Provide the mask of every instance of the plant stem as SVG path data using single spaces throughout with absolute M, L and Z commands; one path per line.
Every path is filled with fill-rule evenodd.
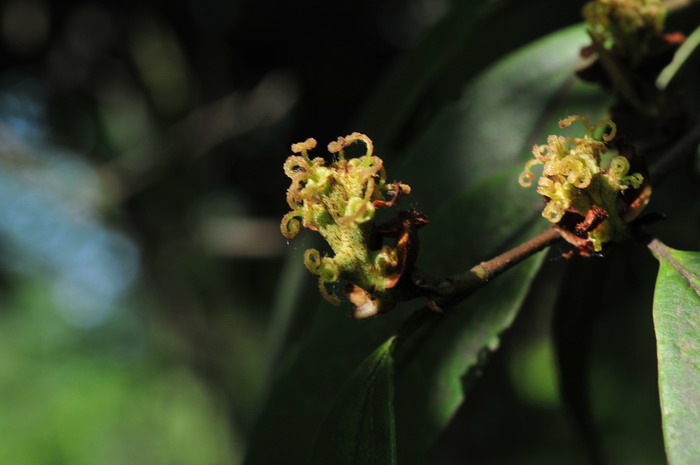
M 398 331 L 397 345 L 402 343 L 407 337 L 428 322 L 433 320 L 442 312 L 454 306 L 482 287 L 494 278 L 542 250 L 562 239 L 558 230 L 554 228 L 550 228 L 525 242 L 487 261 L 481 263 L 473 267 L 468 271 L 438 280 L 427 281 L 431 278 L 419 278 L 416 283 L 430 299 L 429 305 L 413 313 L 401 326 Z
M 554 228 L 550 228 L 516 247 L 475 266 L 466 272 L 458 274 L 450 278 L 452 286 L 447 293 L 441 291 L 441 295 L 461 299 L 465 298 L 499 275 L 555 242 L 562 240 L 559 231 Z

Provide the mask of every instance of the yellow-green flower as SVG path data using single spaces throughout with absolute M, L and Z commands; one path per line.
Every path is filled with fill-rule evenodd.
M 401 272 L 401 265 L 396 247 L 376 245 L 374 218 L 377 207 L 392 206 L 400 196 L 411 192 L 409 186 L 399 183 L 388 183 L 382 159 L 373 155 L 373 143 L 366 135 L 353 133 L 329 144 L 328 149 L 335 161 L 328 163 L 322 158 L 310 158 L 309 153 L 316 145 L 314 138 L 292 145 L 292 152 L 299 155 L 291 155 L 284 164 L 284 171 L 292 181 L 287 193 L 287 203 L 292 210 L 284 216 L 281 223 L 281 232 L 285 237 L 292 238 L 298 233 L 302 226 L 319 232 L 329 244 L 334 255 L 325 255 L 315 249 L 308 249 L 304 255 L 305 265 L 309 271 L 319 276 L 319 289 L 324 298 L 335 305 L 339 303 L 338 298 L 327 286 L 343 279 L 361 288 L 372 297 L 381 297 L 397 284 L 397 277 Z M 345 148 L 357 141 L 366 146 L 365 154 L 356 158 L 346 159 Z
M 564 128 L 579 120 L 584 125 L 586 132 L 582 139 L 550 135 L 545 145 L 535 145 L 533 149 L 534 159 L 528 161 L 519 178 L 520 185 L 530 187 L 537 176 L 531 171 L 534 166 L 543 165 L 542 174 L 537 182 L 537 192 L 544 196 L 547 202 L 542 214 L 548 221 L 559 225 L 575 236 L 567 237 L 581 249 L 589 248 L 596 252 L 601 251 L 605 243 L 621 239 L 627 231 L 625 214 L 628 206 L 621 195 L 628 189 L 639 189 L 645 181 L 641 173 L 630 174 L 630 163 L 626 156 L 609 152 L 608 143 L 616 137 L 616 126 L 611 120 L 601 121 L 592 125 L 582 116 L 574 115 L 559 121 L 559 127 Z M 605 130 L 600 137 L 595 137 L 598 130 Z M 568 213 L 569 221 L 562 223 Z

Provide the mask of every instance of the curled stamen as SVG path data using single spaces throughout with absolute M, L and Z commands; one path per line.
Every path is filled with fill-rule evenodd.
M 319 275 L 324 281 L 329 283 L 336 282 L 340 276 L 340 272 L 337 266 L 332 258 L 328 257 L 324 257 L 321 261 L 320 265 L 317 271 Z
M 592 130 L 589 120 L 587 118 L 580 115 L 571 115 L 559 121 L 559 127 L 564 128 L 568 127 L 572 125 L 574 121 L 578 121 L 582 122 L 586 131 L 586 135 L 589 139 L 593 137 Z
M 337 222 L 342 225 L 346 225 L 354 221 L 359 224 L 369 221 L 373 218 L 375 211 L 374 206 L 370 200 L 373 194 L 375 185 L 373 179 L 369 178 L 365 192 L 364 198 L 354 197 L 349 199 L 344 216 L 338 219 Z
M 532 184 L 532 182 L 536 176 L 531 170 L 534 165 L 542 164 L 542 160 L 538 159 L 529 160 L 526 164 L 524 171 L 520 174 L 518 179 L 519 183 L 522 187 L 530 187 Z
M 340 301 L 336 295 L 328 291 L 326 286 L 326 282 L 321 277 L 319 280 L 319 291 L 322 296 L 326 301 L 335 306 L 340 306 Z
M 304 202 L 299 195 L 298 191 L 291 188 L 287 190 L 286 200 L 288 205 L 292 210 L 296 210 L 303 207 Z
M 301 228 L 301 223 L 298 218 L 302 216 L 302 213 L 298 210 L 288 212 L 283 218 L 280 225 L 280 229 L 283 236 L 290 239 L 295 237 L 299 232 Z
M 303 142 L 292 144 L 291 149 L 293 153 L 301 153 L 304 159 L 309 160 L 308 152 L 316 147 L 317 143 L 315 139 L 310 138 Z
M 293 178 L 299 174 L 308 172 L 310 170 L 309 159 L 299 156 L 290 156 L 285 162 L 283 166 L 285 174 L 290 178 Z
M 608 142 L 614 139 L 617 133 L 617 125 L 611 120 L 605 120 L 595 123 L 591 128 L 591 132 L 595 131 L 599 127 L 609 126 L 610 131 L 605 133 L 601 137 L 603 141 Z
M 549 201 L 542 212 L 542 216 L 552 223 L 558 223 L 564 215 L 564 211 L 559 204 L 553 201 Z
M 617 178 L 621 178 L 627 174 L 630 168 L 630 163 L 625 157 L 621 156 L 617 156 L 611 160 L 610 165 L 608 169 L 609 173 Z
M 314 274 L 318 274 L 318 271 L 321 265 L 321 259 L 320 252 L 315 249 L 309 249 L 304 252 L 304 263 L 307 269 Z
M 397 203 L 401 196 L 410 194 L 411 191 L 410 186 L 400 183 L 394 183 L 392 184 L 388 184 L 385 186 L 388 191 L 388 194 L 392 196 L 388 201 L 381 199 L 381 193 L 380 195 L 380 199 L 372 201 L 375 207 L 388 207 L 392 206 Z
M 337 154 L 340 161 L 345 160 L 344 150 L 343 150 L 346 145 L 344 137 L 338 137 L 337 141 L 330 142 L 327 147 L 329 152 L 333 154 Z
M 359 159 L 355 159 L 351 161 L 358 161 L 354 165 L 356 168 L 355 172 L 357 177 L 363 182 L 367 179 L 375 176 L 377 172 L 381 171 L 383 168 L 383 162 L 380 158 L 372 156 L 373 157 L 364 157 Z
M 547 160 L 549 151 L 550 151 L 550 147 L 547 145 L 534 145 L 533 148 L 533 155 L 539 160 L 543 162 Z
M 356 223 L 361 224 L 371 220 L 374 216 L 375 212 L 375 207 L 373 203 L 358 197 L 352 197 L 348 203 L 346 211 L 344 216 L 338 220 L 339 224 L 347 224 L 353 221 Z
M 366 147 L 366 151 L 364 155 L 366 157 L 371 157 L 373 153 L 373 143 L 369 137 L 363 134 L 357 132 L 353 132 L 353 133 L 349 135 L 344 138 L 344 148 L 355 142 L 360 141 L 364 143 Z
M 587 169 L 582 160 L 574 156 L 569 156 L 561 161 L 560 168 L 562 174 L 567 177 L 567 181 L 580 189 L 583 189 L 589 186 L 592 178 L 592 173 Z

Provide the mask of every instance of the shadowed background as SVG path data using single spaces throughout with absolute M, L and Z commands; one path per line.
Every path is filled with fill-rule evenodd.
M 439 22 L 464 5 L 499 4 L 505 11 L 516 2 L 451 2 L 447 0 L 309 1 L 62 1 L 16 0 L 0 4 L 0 464 L 240 464 L 273 379 L 285 368 L 313 308 L 292 309 L 292 302 L 320 300 L 313 279 L 299 267 L 299 253 L 315 239 L 301 235 L 291 245 L 279 234 L 279 220 L 287 210 L 283 195 L 289 183 L 281 168 L 291 144 L 314 136 L 321 147 L 342 134 L 376 129 L 377 154 L 399 162 L 410 134 L 424 126 L 444 103 L 459 99 L 463 82 L 500 56 L 479 56 L 452 64 L 449 72 L 430 77 L 430 87 L 391 137 L 382 135 L 383 121 L 367 102 L 381 91 L 380 80 L 397 58 L 414 49 Z M 527 301 L 526 312 L 469 398 L 471 413 L 458 415 L 439 442 L 436 463 L 459 463 L 469 455 L 480 463 L 562 463 L 582 455 L 562 415 L 548 330 L 557 282 L 542 282 L 547 291 Z M 640 350 L 646 360 L 623 381 L 604 363 L 595 366 L 596 380 L 609 380 L 608 395 L 597 406 L 623 451 L 661 464 L 663 455 L 656 405 L 653 345 L 647 320 L 621 344 L 629 360 Z M 538 2 L 551 16 L 539 16 L 540 29 L 514 15 L 501 21 L 513 29 L 467 40 L 488 40 L 502 54 L 557 28 L 578 22 L 580 2 Z M 609 404 L 640 379 L 652 386 L 638 394 L 643 413 L 616 420 Z M 562 262 L 554 256 L 545 266 L 557 273 Z M 405 97 L 399 93 L 389 101 L 400 110 Z M 507 42 L 513 30 L 519 30 L 523 42 Z M 407 73 L 404 81 L 425 78 Z M 504 441 L 510 447 L 494 453 Z

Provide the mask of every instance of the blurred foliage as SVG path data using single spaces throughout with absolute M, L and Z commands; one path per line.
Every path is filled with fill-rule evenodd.
M 322 144 L 357 129 L 375 139 L 376 151 L 414 191 L 407 205 L 423 210 L 431 219 L 419 265 L 439 272 L 461 270 L 546 226 L 538 223 L 535 194 L 520 191 L 514 174 L 560 117 L 577 112 L 598 120 L 611 101 L 598 87 L 572 79 L 586 35 L 577 24 L 582 3 L 550 0 L 269 1 L 174 0 L 145 2 L 8 0 L 0 3 L 0 395 L 0 463 L 25 464 L 50 463 L 225 464 L 248 463 L 303 463 L 333 399 L 361 361 L 389 337 L 414 305 L 362 323 L 323 303 L 301 260 L 301 251 L 317 245 L 312 235 L 301 234 L 290 244 L 278 233 L 287 182 L 281 167 L 292 143 L 313 135 Z M 651 308 L 655 263 L 636 245 L 624 245 L 604 260 L 564 262 L 558 249 L 515 270 L 469 301 L 480 309 L 426 330 L 424 357 L 413 364 L 396 356 L 398 463 L 583 463 L 597 452 L 614 463 L 653 464 L 664 462 L 658 401 Z M 669 216 L 652 231 L 676 249 L 700 249 L 700 165 L 697 160 L 669 173 L 649 206 Z M 685 50 L 683 65 L 664 80 L 669 89 L 685 89 L 689 109 L 698 109 L 697 48 Z M 669 17 L 669 29 L 691 33 L 697 26 L 697 1 L 688 13 Z M 464 351 L 455 351 L 485 318 L 498 326 Z M 663 152 L 669 139 L 642 140 L 641 147 L 653 156 Z M 601 288 L 588 306 L 567 296 L 597 286 Z M 436 395 L 431 383 L 446 385 L 447 398 Z M 473 214 L 484 220 L 481 229 L 473 229 Z M 500 210 L 491 203 L 516 198 Z

